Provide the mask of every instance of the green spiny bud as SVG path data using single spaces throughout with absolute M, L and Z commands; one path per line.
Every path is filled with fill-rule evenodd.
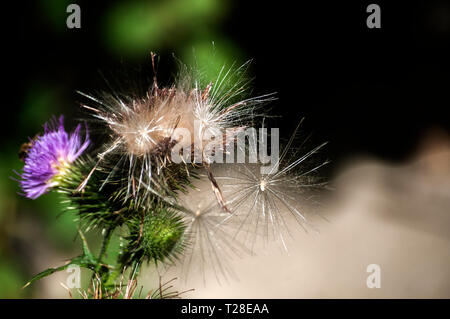
M 141 219 L 135 218 L 129 225 L 130 234 L 127 238 L 128 244 L 123 253 L 122 260 L 124 264 L 140 263 L 144 260 L 158 262 L 169 261 L 173 262 L 182 251 L 184 247 L 184 236 L 186 227 L 182 220 L 182 217 L 167 207 L 158 206 L 158 207 L 149 212 Z

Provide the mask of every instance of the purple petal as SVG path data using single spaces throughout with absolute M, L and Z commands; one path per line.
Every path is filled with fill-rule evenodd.
M 59 173 L 58 167 L 64 164 L 69 164 L 76 160 L 86 149 L 90 143 L 88 131 L 86 126 L 86 136 L 83 144 L 81 144 L 80 125 L 69 135 L 65 130 L 63 124 L 63 116 L 59 116 L 59 122 L 54 120 L 44 124 L 44 134 L 33 141 L 31 146 L 25 159 L 25 164 L 21 176 L 20 185 L 26 197 L 34 199 L 45 193 L 52 187 L 52 179 Z

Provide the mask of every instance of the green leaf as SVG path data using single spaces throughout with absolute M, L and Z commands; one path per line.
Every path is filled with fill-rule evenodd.
M 54 268 L 50 268 L 43 271 L 31 278 L 22 288 L 23 289 L 30 285 L 32 283 L 38 280 L 48 276 L 58 271 L 61 271 L 66 269 L 69 265 L 73 264 L 73 262 L 71 261 L 65 265 L 58 267 Z
M 33 277 L 22 287 L 22 289 L 27 287 L 32 283 L 38 280 L 48 276 L 56 272 L 65 270 L 71 265 L 75 265 L 95 271 L 99 269 L 104 265 L 98 260 L 94 257 L 89 248 L 85 237 L 83 233 L 79 229 L 79 234 L 82 241 L 82 247 L 83 253 L 80 255 L 71 259 L 64 265 L 57 267 L 53 268 L 49 268 L 39 273 Z

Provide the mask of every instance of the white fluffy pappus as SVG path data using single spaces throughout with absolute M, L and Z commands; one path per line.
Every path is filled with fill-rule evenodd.
M 200 276 L 205 285 L 210 277 L 215 278 L 217 282 L 227 281 L 231 279 L 237 280 L 239 276 L 233 268 L 232 261 L 242 257 L 246 255 L 250 255 L 250 251 L 241 243 L 233 237 L 233 228 L 236 226 L 231 223 L 223 224 L 223 220 L 230 215 L 222 209 L 215 199 L 215 195 L 208 190 L 208 179 L 206 175 L 201 175 L 194 183 L 195 188 L 184 194 L 179 194 L 178 203 L 176 207 L 184 217 L 184 221 L 186 225 L 186 248 L 181 258 L 179 270 L 183 278 L 191 280 L 193 276 Z
M 313 217 L 322 217 L 316 208 L 322 204 L 315 200 L 328 183 L 317 173 L 323 166 L 329 164 L 328 160 L 313 159 L 327 143 L 323 143 L 315 147 L 307 148 L 302 144 L 295 144 L 300 122 L 294 133 L 284 147 L 280 157 L 278 169 L 268 174 L 261 174 L 263 163 L 223 164 L 212 164 L 211 169 L 224 193 L 224 197 L 232 214 L 224 212 L 206 189 L 208 179 L 204 175 L 194 182 L 195 189 L 179 195 L 178 201 L 170 203 L 182 213 L 188 230 L 186 239 L 188 248 L 183 255 L 181 264 L 182 278 L 192 278 L 193 270 L 201 276 L 206 285 L 207 274 L 212 272 L 219 283 L 222 279 L 238 278 L 239 274 L 234 271 L 232 262 L 238 258 L 262 252 L 270 240 L 281 244 L 283 251 L 288 252 L 288 238 L 295 238 L 294 231 L 302 228 L 306 233 L 310 230 L 317 231 Z
M 241 242 L 247 244 L 252 253 L 258 237 L 262 237 L 266 243 L 271 239 L 278 239 L 284 250 L 288 251 L 286 236 L 290 236 L 294 225 L 299 224 L 305 231 L 317 229 L 309 220 L 308 215 L 312 215 L 315 206 L 320 205 L 315 199 L 317 192 L 322 190 L 327 183 L 323 178 L 316 174 L 320 168 L 329 163 L 329 160 L 319 161 L 312 159 L 313 155 L 319 152 L 327 143 L 323 143 L 306 151 L 303 146 L 293 144 L 296 139 L 297 132 L 303 120 L 303 118 L 282 151 L 279 160 L 268 174 L 263 174 L 261 168 L 265 165 L 259 162 L 252 164 L 215 165 L 212 169 L 227 201 L 226 202 L 232 213 L 223 220 L 223 224 L 230 222 L 240 225 L 234 229 L 234 237 L 239 237 Z
M 192 154 L 201 154 L 201 160 L 198 164 L 206 169 L 218 202 L 224 210 L 228 211 L 225 201 L 210 169 L 211 160 L 205 153 L 205 145 L 223 149 L 253 118 L 257 107 L 272 99 L 272 94 L 256 97 L 239 99 L 248 89 L 248 80 L 244 77 L 248 63 L 236 68 L 222 68 L 216 78 L 203 88 L 200 88 L 199 80 L 187 72 L 182 73 L 174 86 L 159 89 L 156 77 L 154 54 L 151 54 L 154 75 L 153 84 L 144 97 L 136 98 L 116 93 L 103 94 L 103 98 L 97 98 L 91 95 L 80 93 L 92 102 L 81 106 L 90 111 L 100 124 L 106 126 L 110 141 L 102 147 L 97 156 L 97 163 L 77 190 L 82 190 L 97 167 L 108 157 L 114 160 L 115 165 L 105 182 L 106 184 L 120 165 L 128 167 L 128 179 L 126 197 L 140 195 L 141 189 L 144 199 L 149 193 L 163 197 L 173 195 L 165 170 L 167 166 L 173 164 L 171 156 L 173 149 L 189 149 Z M 184 161 L 183 165 L 187 175 L 193 166 Z M 218 132 L 224 139 L 211 140 Z

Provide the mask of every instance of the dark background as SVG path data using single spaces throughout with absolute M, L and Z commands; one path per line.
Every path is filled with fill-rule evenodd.
M 252 72 L 255 76 L 255 91 L 261 93 L 277 91 L 279 99 L 274 105 L 273 113 L 281 115 L 279 125 L 287 135 L 301 117 L 306 116 L 306 125 L 318 140 L 330 140 L 329 151 L 334 161 L 341 161 L 356 153 L 374 155 L 381 158 L 396 160 L 409 156 L 414 150 L 419 138 L 429 129 L 437 126 L 449 129 L 448 115 L 450 75 L 448 45 L 450 38 L 450 2 L 443 1 L 376 1 L 381 8 L 382 29 L 367 29 L 366 22 L 368 1 L 318 1 L 310 2 L 236 1 L 229 4 L 227 14 L 215 28 L 221 34 L 233 40 L 245 59 L 253 58 Z M 127 57 L 112 53 L 104 46 L 98 24 L 102 15 L 115 1 L 80 1 L 82 16 L 82 29 L 66 30 L 65 35 L 55 34 L 45 20 L 37 2 L 19 5 L 20 23 L 15 23 L 14 30 L 18 30 L 11 52 L 14 69 L 11 91 L 6 95 L 13 98 L 8 107 L 14 109 L 14 116 L 9 121 L 8 134 L 27 138 L 14 124 L 22 117 L 21 103 L 30 83 L 38 81 L 64 86 L 63 92 L 68 102 L 61 109 L 76 104 L 78 97 L 69 93 L 78 90 L 99 88 L 97 71 L 121 68 Z M 149 65 L 148 51 L 153 50 L 161 55 L 160 76 L 164 78 L 173 71 L 171 52 L 177 54 L 177 45 L 173 48 L 164 43 L 161 47 L 144 49 L 126 63 Z M 200 28 L 208 29 L 211 25 L 205 22 Z M 181 34 L 179 43 L 188 42 Z M 219 42 L 212 35 L 209 41 Z

